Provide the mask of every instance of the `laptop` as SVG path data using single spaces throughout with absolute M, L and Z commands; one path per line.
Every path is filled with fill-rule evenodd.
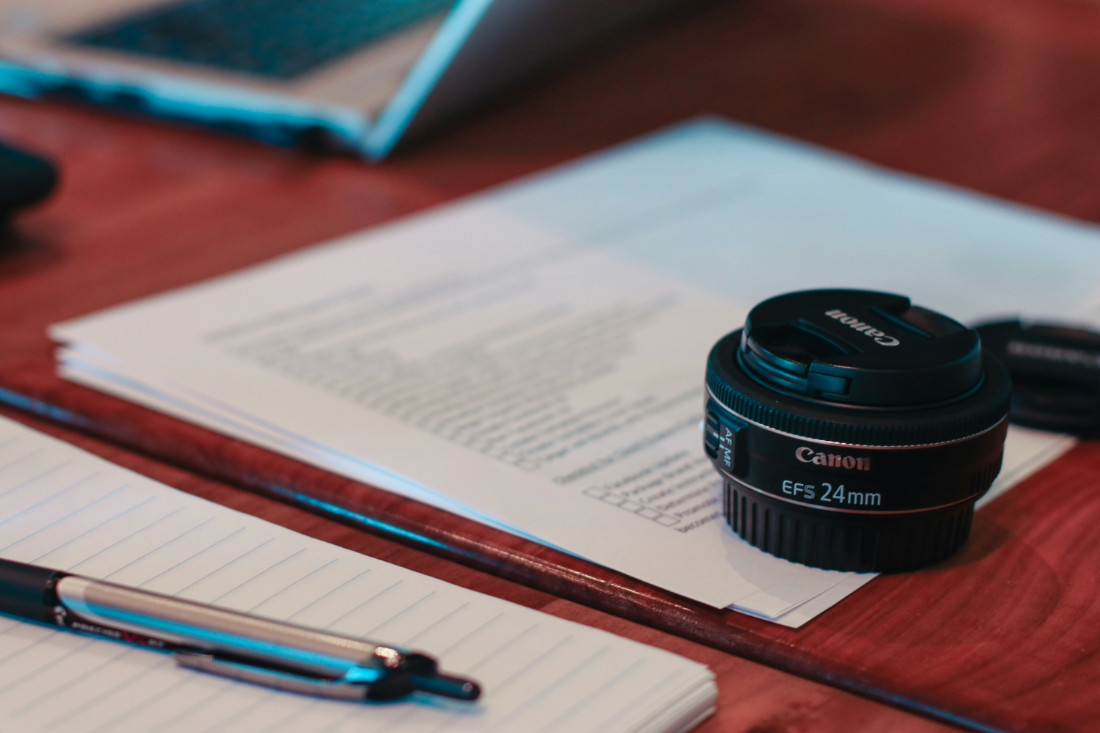
M 0 0 L 0 92 L 29 97 L 73 98 L 135 112 L 195 122 L 281 144 L 349 150 L 372 159 L 384 157 L 395 145 L 513 82 L 575 46 L 668 4 L 670 0 Z

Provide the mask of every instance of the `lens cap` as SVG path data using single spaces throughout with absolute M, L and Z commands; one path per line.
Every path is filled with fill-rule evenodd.
M 982 347 L 976 333 L 946 316 L 912 304 L 906 296 L 869 291 L 845 290 L 816 290 L 787 294 L 762 302 L 750 312 L 743 330 L 740 353 L 747 370 L 764 385 L 816 401 L 878 407 L 936 404 L 955 399 L 977 388 L 982 378 Z
M 984 346 L 997 356 L 1009 370 L 1013 382 L 1010 419 L 1020 425 L 1090 437 L 1100 435 L 1100 333 L 1079 327 L 1050 323 L 1025 324 L 1016 318 L 984 324 L 976 327 Z

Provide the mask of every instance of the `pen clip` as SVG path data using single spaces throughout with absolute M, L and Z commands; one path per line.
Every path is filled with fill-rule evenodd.
M 308 676 L 247 663 L 223 659 L 210 654 L 190 651 L 178 651 L 173 656 L 180 666 L 229 678 L 297 693 L 330 698 L 361 701 L 366 699 L 368 687 L 364 684 Z

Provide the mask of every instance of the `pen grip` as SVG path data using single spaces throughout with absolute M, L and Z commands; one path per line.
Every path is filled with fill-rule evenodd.
M 53 622 L 52 608 L 58 602 L 54 590 L 56 582 L 67 574 L 55 570 L 7 560 L 0 559 L 0 612 L 36 621 Z

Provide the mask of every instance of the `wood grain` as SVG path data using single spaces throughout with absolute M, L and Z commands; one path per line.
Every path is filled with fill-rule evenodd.
M 721 114 L 896 168 L 1083 219 L 1100 221 L 1100 83 L 1100 5 L 1076 0 L 749 0 L 706 4 L 623 34 L 614 47 L 589 53 L 378 166 L 275 150 L 199 131 L 122 118 L 76 107 L 0 99 L 0 134 L 56 156 L 63 166 L 63 185 L 52 202 L 26 215 L 0 261 L 0 395 L 8 403 L 58 420 L 137 451 L 273 497 L 310 493 L 349 524 L 435 552 L 436 558 L 197 478 L 184 483 L 226 502 L 259 502 L 272 516 L 401 560 L 429 565 L 449 579 L 476 572 L 438 559 L 440 555 L 493 574 L 477 576 L 504 595 L 670 642 L 667 637 L 574 605 L 575 601 L 706 645 L 718 666 L 743 664 L 728 652 L 940 719 L 985 730 L 1092 730 L 1100 714 L 1100 609 L 1096 569 L 1100 553 L 1100 448 L 1083 445 L 979 513 L 971 540 L 960 556 L 930 570 L 878 579 L 800 631 L 787 630 L 744 616 L 713 611 L 579 560 L 69 384 L 55 377 L 45 326 L 52 322 L 245 266 L 332 236 L 392 219 L 581 155 L 697 114 Z M 799 717 L 784 718 L 761 687 L 741 688 L 730 671 L 722 676 L 722 695 L 731 728 L 800 729 Z M 827 710 L 814 726 L 841 719 L 848 702 L 792 702 L 792 709 Z

